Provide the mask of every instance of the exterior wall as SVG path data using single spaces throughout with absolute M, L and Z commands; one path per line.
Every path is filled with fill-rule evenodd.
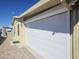
M 56 10 L 57 10 L 58 13 L 58 9 L 53 10 L 53 12 L 51 8 L 51 10 L 47 11 L 32 18 L 26 21 L 26 31 L 27 35 L 26 33 L 27 39 L 26 47 L 27 46 L 31 47 L 34 51 L 35 51 L 46 59 L 53 59 L 51 58 L 56 59 L 70 59 L 70 34 L 69 36 L 70 32 L 70 24 L 69 21 L 70 23 L 69 17 L 69 13 L 67 13 L 63 14 L 65 13 L 61 14 L 63 13 L 56 14 L 52 16 L 51 16 L 48 15 L 54 12 L 55 14 Z M 46 15 L 47 15 L 50 17 L 41 18 Z M 58 15 L 57 17 L 55 16 Z
M 14 40 L 16 41 L 20 41 L 20 44 L 23 45 L 25 44 L 25 38 L 26 40 L 25 35 L 25 28 L 23 23 L 21 22 L 19 22 L 15 20 L 14 25 L 13 23 L 14 35 Z M 18 23 L 19 25 L 19 36 L 18 33 Z
M 74 59 L 79 59 L 79 21 L 74 27 L 74 36 L 73 37 L 74 41 L 73 39 L 74 45 L 73 47 L 74 47 L 73 51 L 74 49 L 73 53 L 74 51 Z
M 71 31 L 72 39 L 72 49 L 73 47 L 72 52 L 72 59 L 79 59 L 79 0 L 78 3 L 77 1 L 73 7 L 72 5 L 71 16 L 71 22 L 72 28 L 71 26 L 72 33 Z
M 14 40 L 17 40 L 15 41 L 19 40 L 19 36 L 17 34 L 18 29 L 17 28 L 17 24 L 18 24 L 20 23 L 15 20 L 13 25 L 14 33 Z
M 73 32 L 73 53 L 74 57 L 72 58 L 77 59 L 79 59 L 79 1 L 78 1 L 75 6 L 73 10 L 74 12 L 74 16 L 73 14 L 74 19 L 73 23 L 74 21 Z
M 24 23 L 22 23 L 21 31 L 21 35 L 22 39 L 21 37 L 22 41 L 21 41 L 23 46 L 26 46 L 26 40 L 27 42 L 26 36 L 27 32 L 26 34 L 26 29 Z

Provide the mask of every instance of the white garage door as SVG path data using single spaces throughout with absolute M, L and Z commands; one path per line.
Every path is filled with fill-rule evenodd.
M 68 12 L 65 12 L 52 16 L 42 19 L 32 22 L 31 22 L 26 25 L 27 27 L 27 33 L 26 31 L 27 35 L 27 40 L 26 38 L 27 42 L 28 47 L 29 46 L 39 54 L 45 58 L 46 59 L 68 59 L 69 53 L 68 51 L 69 47 L 69 40 L 70 42 L 69 37 L 69 29 L 70 31 L 69 26 L 69 13 Z

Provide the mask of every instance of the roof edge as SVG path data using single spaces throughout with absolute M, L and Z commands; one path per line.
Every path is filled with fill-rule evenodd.
M 50 1 L 51 0 L 41 0 L 39 1 L 34 5 L 27 10 L 25 12 L 18 16 L 19 18 L 23 17 L 28 14 L 34 10 L 38 8 L 44 4 Z
M 12 26 L 14 23 L 15 19 L 16 19 L 20 18 L 17 16 L 13 16 L 12 21 Z

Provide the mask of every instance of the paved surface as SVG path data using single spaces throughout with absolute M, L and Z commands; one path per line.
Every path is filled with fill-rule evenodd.
M 22 47 L 23 48 L 19 48 L 13 45 L 12 47 L 11 42 L 12 38 L 11 33 L 8 33 L 8 38 L 4 40 L 4 41 L 0 46 L 0 59 L 36 59 L 27 49 Z M 0 39 L 1 41 L 1 37 Z

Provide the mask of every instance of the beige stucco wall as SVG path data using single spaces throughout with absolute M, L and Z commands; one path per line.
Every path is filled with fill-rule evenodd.
M 74 31 L 73 35 L 74 33 L 73 38 L 73 58 L 75 59 L 79 59 L 79 21 L 74 27 Z
M 26 36 L 25 28 L 24 24 L 21 22 L 15 20 L 13 25 L 13 29 L 15 33 L 14 34 L 14 41 L 20 41 L 21 46 L 22 45 L 25 45 L 26 44 L 26 40 L 25 42 L 26 38 L 25 34 Z M 19 36 L 18 33 L 18 23 L 19 25 Z

